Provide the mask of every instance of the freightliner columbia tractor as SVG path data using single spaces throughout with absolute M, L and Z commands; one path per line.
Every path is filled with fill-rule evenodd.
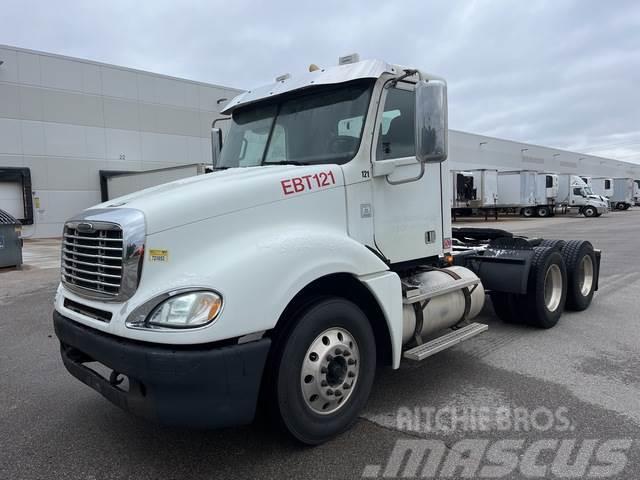
M 487 325 L 473 322 L 489 295 L 497 316 L 505 321 L 543 328 L 554 327 L 565 309 L 587 309 L 598 286 L 600 254 L 589 242 L 525 238 L 497 229 L 452 228 L 450 221 L 446 83 L 441 79 L 413 68 L 348 57 L 337 66 L 277 78 L 276 83 L 241 94 L 224 107 L 229 119 L 223 146 L 219 128 L 213 128 L 214 172 L 157 186 L 94 206 L 66 222 L 64 229 L 61 282 L 56 294 L 53 320 L 64 364 L 70 373 L 123 409 L 166 425 L 211 428 L 250 423 L 258 412 L 269 414 L 298 441 L 318 445 L 353 425 L 368 399 L 379 365 L 398 369 L 402 362 L 417 362 L 487 330 Z

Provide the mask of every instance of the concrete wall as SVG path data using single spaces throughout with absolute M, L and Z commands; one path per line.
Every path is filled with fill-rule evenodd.
M 174 78 L 120 67 L 0 45 L 0 60 L 5 62 L 0 67 L 0 167 L 29 167 L 31 172 L 34 193 L 35 227 L 25 227 L 25 236 L 47 237 L 60 235 L 63 221 L 81 210 L 100 201 L 98 171 L 103 170 L 136 171 L 183 164 L 207 163 L 211 160 L 210 125 L 225 102 L 218 104 L 218 100 L 235 96 L 239 90 Z

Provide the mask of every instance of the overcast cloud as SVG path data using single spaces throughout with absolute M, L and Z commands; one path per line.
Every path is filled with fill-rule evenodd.
M 223 85 L 245 88 L 269 82 L 278 74 L 303 70 L 311 63 L 334 65 L 340 55 L 358 51 L 362 58 L 381 58 L 390 62 L 419 67 L 446 77 L 449 82 L 450 128 L 600 155 L 640 163 L 640 1 L 621 1 L 414 1 L 356 2 L 327 0 L 278 2 L 216 1 L 29 1 L 3 0 L 0 12 L 0 43 L 74 56 Z

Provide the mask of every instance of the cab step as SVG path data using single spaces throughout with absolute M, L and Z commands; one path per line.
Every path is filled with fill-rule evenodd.
M 420 361 L 441 351 L 456 345 L 487 330 L 489 326 L 479 323 L 471 323 L 471 324 L 453 331 L 428 342 L 405 351 L 403 355 L 405 359 Z

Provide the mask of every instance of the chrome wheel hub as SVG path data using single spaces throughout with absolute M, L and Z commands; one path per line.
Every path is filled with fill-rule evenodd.
M 583 296 L 588 296 L 592 288 L 594 275 L 594 268 L 592 259 L 590 255 L 585 255 L 582 259 L 580 263 L 578 272 L 579 284 L 580 291 Z
M 547 309 L 552 312 L 556 311 L 560 303 L 562 296 L 562 273 L 560 267 L 553 263 L 546 272 L 544 283 L 544 300 Z
M 322 332 L 311 344 L 306 354 L 302 365 L 300 381 L 303 397 L 307 406 L 314 412 L 320 414 L 327 414 L 334 413 L 347 403 L 357 381 L 360 367 L 358 346 L 354 338 L 347 330 L 335 327 Z

